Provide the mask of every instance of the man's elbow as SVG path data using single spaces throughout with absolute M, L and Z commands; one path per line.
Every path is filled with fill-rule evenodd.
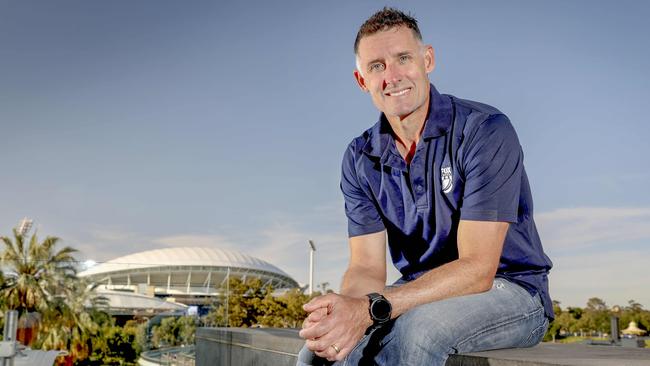
M 490 276 L 481 276 L 477 282 L 477 289 L 479 293 L 486 292 L 490 290 L 492 288 L 494 279 L 494 275 Z
M 480 293 L 489 291 L 492 288 L 494 279 L 496 274 L 497 266 L 492 265 L 478 262 L 473 268 L 475 269 L 474 278 L 475 287 L 476 291 Z
M 364 278 L 385 284 L 387 275 L 385 266 L 356 265 L 354 265 L 347 268 L 345 275 L 357 278 Z

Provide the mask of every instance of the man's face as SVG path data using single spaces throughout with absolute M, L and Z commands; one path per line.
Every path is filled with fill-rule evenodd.
M 357 63 L 358 68 L 354 73 L 357 81 L 362 90 L 369 92 L 376 107 L 388 117 L 398 117 L 402 119 L 416 111 L 428 109 L 429 83 L 427 74 L 434 69 L 434 54 L 431 46 L 423 46 L 408 27 L 402 26 L 382 31 L 362 38 L 358 46 Z

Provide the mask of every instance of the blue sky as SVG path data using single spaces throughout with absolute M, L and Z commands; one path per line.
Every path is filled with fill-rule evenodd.
M 354 65 L 352 45 L 359 24 L 383 5 L 373 1 L 348 2 L 80 1 L 47 2 L 0 0 L 0 165 L 4 174 L 0 188 L 0 233 L 6 236 L 24 215 L 34 219 L 40 235 L 55 235 L 81 251 L 79 257 L 102 261 L 133 252 L 169 246 L 214 246 L 240 250 L 274 263 L 303 283 L 307 281 L 308 238 L 318 245 L 316 282 L 329 282 L 336 289 L 347 261 L 346 223 L 338 185 L 341 154 L 350 140 L 374 123 L 378 115 L 369 98 L 357 88 L 352 76 Z M 634 299 L 650 308 L 650 285 L 646 279 L 650 248 L 650 186 L 647 103 L 650 98 L 650 47 L 647 43 L 649 3 L 641 1 L 598 2 L 584 1 L 519 2 L 515 1 L 405 1 L 393 4 L 416 15 L 425 39 L 436 51 L 437 65 L 430 78 L 441 92 L 492 104 L 509 115 L 519 135 L 535 200 L 536 220 L 546 249 L 556 266 L 551 275 L 551 296 L 566 305 L 583 306 L 589 297 L 599 296 L 612 306 Z

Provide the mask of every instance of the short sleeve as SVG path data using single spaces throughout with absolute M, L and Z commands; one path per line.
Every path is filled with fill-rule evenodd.
M 477 127 L 476 132 L 468 138 L 466 149 L 462 157 L 465 184 L 460 219 L 486 221 L 502 221 L 516 223 L 518 219 L 518 207 L 523 168 L 523 154 L 515 131 L 508 119 L 505 115 L 500 114 L 491 116 Z
M 348 219 L 348 235 L 351 237 L 373 233 L 384 230 L 385 228 L 380 215 L 372 198 L 361 188 L 360 180 L 357 173 L 354 149 L 352 143 L 345 152 L 342 164 L 342 170 L 340 187 L 344 197 L 346 215 Z M 358 156 L 360 159 L 365 157 Z

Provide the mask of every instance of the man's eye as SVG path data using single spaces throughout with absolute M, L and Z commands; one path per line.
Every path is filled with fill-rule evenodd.
M 384 69 L 384 65 L 380 63 L 378 63 L 370 65 L 370 71 L 374 72 L 379 71 L 383 71 Z
M 399 59 L 400 63 L 404 64 L 405 63 L 410 60 L 411 57 L 408 55 L 401 55 Z

